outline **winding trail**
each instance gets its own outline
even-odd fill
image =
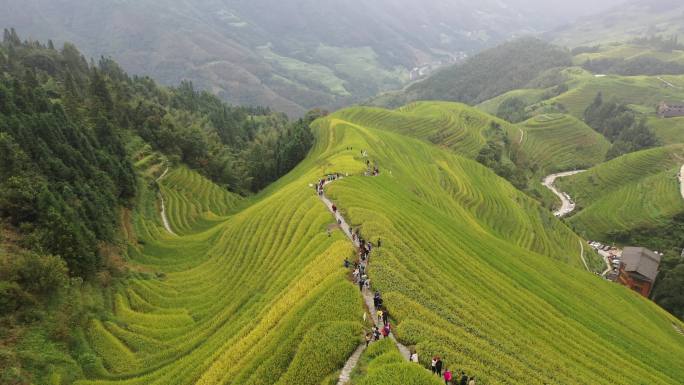
[[[588,265],[585,257],[584,248],[584,242],[581,240],[579,241],[581,249],[580,253],[580,257],[587,271],[591,271]]]
[[[522,129],[523,128],[519,128],[521,136],[519,140],[519,144],[522,144],[524,139],[525,133]]]
[[[673,84],[665,80],[661,77],[660,76],[656,78],[668,86],[672,88],[681,88]]]
[[[542,184],[553,192],[557,197],[561,199],[562,203],[561,208],[555,211],[554,214],[557,217],[563,217],[574,211],[576,205],[563,193],[555,187],[554,183],[558,178],[570,176],[578,174],[587,171],[585,170],[576,170],[578,171],[573,171],[554,174],[547,176],[544,180]]]
[[[163,196],[160,189],[159,195],[161,204],[161,216],[164,227],[167,231],[168,232],[173,235],[178,235],[172,231],[174,230],[172,230],[166,214],[165,203]],[[156,179],[156,182],[159,183],[167,174],[169,170],[169,169],[168,165],[166,169],[161,176]]]
[[[333,215],[340,228],[346,236],[352,243],[355,248],[359,248],[361,243],[352,236],[352,229],[346,220],[340,213],[339,206],[337,212],[332,210],[333,203],[324,193],[319,197]],[[360,358],[363,352],[366,348],[365,342],[362,342],[348,359],[341,372],[337,385],[344,385],[350,380],[350,376],[352,372],[357,365]],[[384,325],[376,318],[377,310],[374,305],[373,294],[373,290],[369,288],[362,291],[362,296],[370,314],[371,319],[375,325],[380,328]],[[390,333],[389,337],[395,344],[406,361],[410,360],[410,351],[406,346],[402,344],[395,338],[394,333]],[[334,181],[325,181],[323,187],[328,185]],[[370,254],[368,259],[367,270],[370,266]],[[340,177],[335,180],[343,179],[345,177]]]

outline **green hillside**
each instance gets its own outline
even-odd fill
[[[647,123],[654,132],[663,145],[668,145],[680,143],[684,143],[684,117],[664,119],[654,116],[650,116]]]
[[[202,228],[209,227],[228,214],[241,199],[241,197],[217,186],[199,175],[186,168],[182,167],[174,170],[160,179],[160,189],[168,208],[167,212],[171,228],[176,233],[183,234],[198,227]]]
[[[373,100],[373,104],[386,107],[397,107],[417,100],[442,100],[476,104],[492,98],[509,91],[523,87],[549,69],[571,65],[571,55],[561,48],[533,38],[523,38],[508,42],[480,53],[468,59],[465,63],[448,67],[435,73],[424,80],[413,84],[401,91],[381,95]]]
[[[563,94],[550,100],[550,102],[560,103],[574,116],[581,118],[586,108],[598,92],[602,92],[605,99],[614,99],[633,106],[638,112],[649,113],[655,113],[655,108],[660,101],[679,100],[684,99],[684,76],[665,76],[659,77],[639,76],[627,77],[611,75],[603,77],[586,77],[570,85],[570,90]],[[674,87],[670,86],[663,81],[670,82]]]
[[[113,317],[93,322],[85,338],[104,365],[93,367],[83,384],[188,384],[241,383],[316,384],[331,378],[360,341],[362,307],[358,290],[346,280],[341,261],[353,251],[339,230],[328,237],[325,230],[333,219],[308,185],[329,171],[352,175],[327,187],[327,194],[338,204],[346,218],[368,239],[383,239],[382,248],[374,254],[370,276],[375,288],[381,290],[401,341],[416,348],[424,364],[434,353],[479,377],[482,384],[571,382],[584,381],[599,384],[629,384],[647,379],[655,384],[676,384],[684,371],[679,358],[684,352],[678,336],[670,324],[676,320],[658,307],[619,286],[604,282],[579,267],[580,239],[536,203],[479,164],[399,134],[342,120],[344,112],[315,122],[316,144],[311,154],[296,169],[249,202],[245,207],[199,233],[177,237],[159,230],[159,220],[137,212],[136,232],[151,235],[140,242],[134,262],[141,273],[116,293]],[[359,384],[403,384],[392,373],[422,374],[388,357],[377,362],[373,357],[367,372],[357,379]],[[187,194],[199,179],[185,170],[175,174],[178,194]],[[367,149],[370,159],[378,162],[382,174],[375,178],[358,176],[366,168],[359,149]],[[619,373],[600,363],[607,355],[623,369]],[[182,200],[169,200],[169,211],[185,212],[175,208]],[[147,199],[139,207],[154,207],[154,200]],[[427,375],[419,384],[430,384]]]
[[[684,200],[681,195],[678,181],[676,177],[684,161],[684,147],[679,145],[636,152],[621,157],[595,167],[586,173],[562,179],[559,183],[562,190],[568,192],[577,201],[580,211],[569,220],[571,224],[588,237],[610,241],[621,233],[644,229],[656,229],[667,225],[675,215],[684,212]]]
[[[504,121],[463,104],[446,102],[416,102],[395,110],[390,110],[371,107],[358,107],[345,109],[332,114],[336,118],[343,119],[358,125],[387,130],[428,141],[434,144],[447,148],[460,155],[471,158],[475,158],[489,138],[487,132],[490,128],[492,123],[502,125],[506,131],[513,131],[512,127]]]
[[[521,131],[521,150],[532,164],[537,165],[540,169],[541,174],[545,175],[555,172],[586,168],[600,163],[604,160],[610,144],[604,137],[579,120],[568,115],[539,115],[517,126]]]
[[[586,52],[580,53],[574,56],[573,61],[574,65],[582,65],[589,61],[596,61],[622,59],[628,61],[648,59],[656,59],[663,62],[684,64],[684,51],[678,50],[662,50],[632,43],[625,43],[623,44],[615,43],[604,46],[599,46],[595,49],[591,49],[592,52]]]

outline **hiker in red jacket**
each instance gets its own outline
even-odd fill
[[[444,376],[445,384],[448,385],[452,379],[452,374],[451,372],[447,367],[444,373]]]
[[[388,337],[391,331],[391,326],[390,328],[389,322],[387,325],[386,323],[382,329],[382,333],[384,337]]]

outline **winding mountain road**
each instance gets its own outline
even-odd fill
[[[672,88],[680,88],[665,80],[661,77],[657,77],[658,81],[659,80],[668,86]]]
[[[559,178],[575,175],[587,171],[585,170],[577,170],[573,171],[553,174],[546,177],[542,184],[554,193],[557,197],[561,199],[562,203],[561,208],[555,211],[554,214],[557,217],[563,217],[574,211],[575,207],[575,203],[571,201],[567,195],[563,193],[555,187],[554,182]]]

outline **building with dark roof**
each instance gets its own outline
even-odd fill
[[[619,272],[617,279],[618,282],[638,292],[645,297],[649,296],[659,271],[661,256],[645,248],[639,247],[628,247],[623,250]]]
[[[666,118],[679,117],[684,116],[684,104],[674,104],[665,102],[661,102],[658,106],[657,111],[658,116],[662,118]]]

